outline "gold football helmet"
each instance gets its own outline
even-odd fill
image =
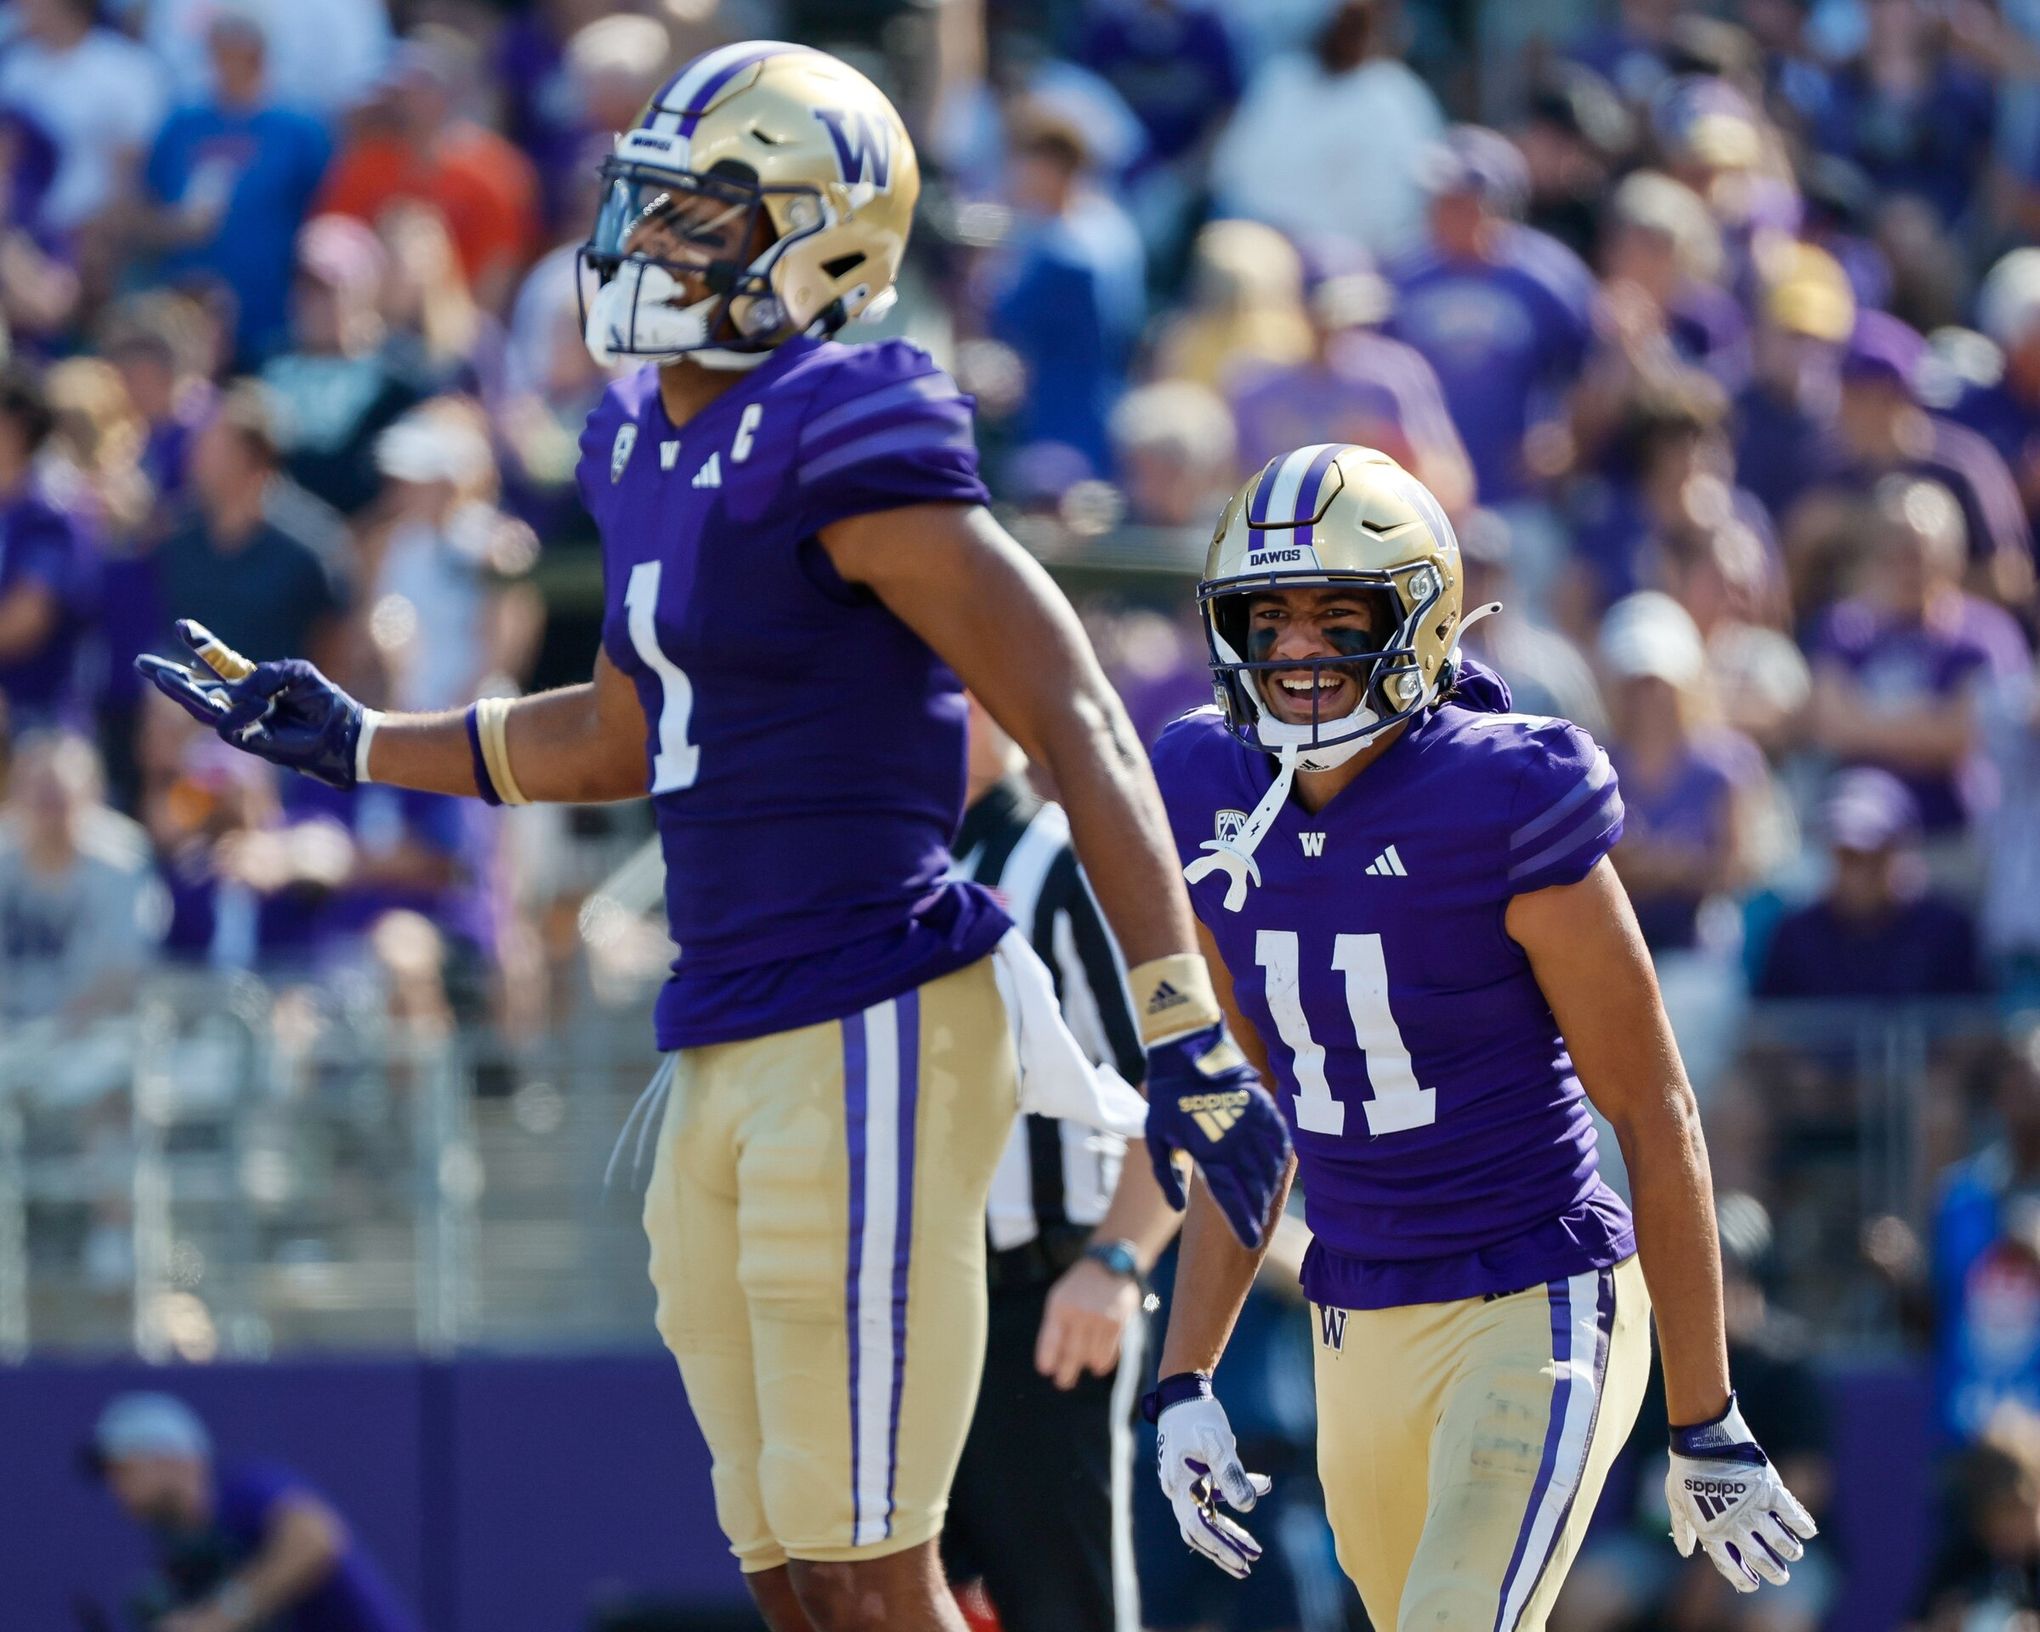
[[[604,167],[605,192],[594,228],[581,254],[600,284],[584,311],[585,342],[603,365],[628,356],[667,361],[690,355],[712,366],[747,367],[796,334],[829,332],[890,302],[920,186],[912,143],[893,105],[867,78],[825,53],[794,44],[751,40],[712,51],[687,64],[650,100],[635,129],[621,135]],[[707,297],[688,302],[680,279],[691,274],[707,286]],[[767,246],[749,259],[761,215],[769,226]]]
[[[1274,753],[1294,749],[1296,770],[1330,770],[1380,734],[1430,706],[1449,685],[1450,658],[1462,628],[1462,571],[1455,531],[1433,495],[1386,453],[1354,445],[1320,444],[1275,457],[1228,502],[1217,526],[1198,593],[1218,696],[1231,730],[1248,746]],[[1309,662],[1257,661],[1249,644],[1249,603],[1257,593],[1334,585],[1358,586],[1379,599],[1375,636],[1352,636],[1353,650]],[[1270,670],[1340,667],[1361,680],[1362,703],[1350,713],[1301,725],[1278,721],[1265,706],[1261,676]]]

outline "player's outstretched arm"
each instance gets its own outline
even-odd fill
[[[136,667],[172,700],[235,747],[342,788],[368,781],[502,802],[593,802],[638,797],[646,791],[645,725],[633,685],[601,654],[593,681],[521,699],[490,700],[465,711],[419,715],[380,714],[365,708],[303,659],[255,664],[225,646],[201,626],[184,619],[177,629],[201,663],[193,667],[146,655]]]
[[[1289,1146],[1280,1113],[1224,1033],[1204,961],[1192,949],[1191,914],[1162,803],[1145,756],[1068,603],[1046,574],[981,507],[930,503],[854,516],[825,527],[819,537],[842,579],[868,588],[957,672],[1003,728],[1046,768],[1070,817],[1074,845],[1130,967],[1129,982],[1148,1055],[1148,1145],[1156,1179],[1174,1207],[1185,1199],[1169,1153],[1190,1153],[1234,1232],[1250,1243],[1264,1239]]]
[[[1188,1204],[1156,1388],[1143,1401],[1143,1413],[1157,1425],[1158,1479],[1176,1515],[1184,1542],[1236,1578],[1247,1574],[1260,1554],[1259,1545],[1243,1527],[1219,1510],[1221,1502],[1239,1511],[1251,1510],[1270,1487],[1269,1481],[1244,1469],[1225,1411],[1213,1390],[1212,1378],[1274,1231],[1257,1247],[1242,1244],[1202,1186],[1196,1186]],[[1238,1011],[1229,978],[1213,944],[1200,925],[1199,936],[1222,1008],[1242,1046],[1265,1077],[1268,1062],[1260,1039]],[[1278,1194],[1276,1217],[1293,1175],[1293,1158],[1285,1167]]]
[[[1719,1251],[1709,1169],[1696,1101],[1686,1078],[1634,912],[1609,860],[1604,856],[1582,880],[1516,896],[1507,908],[1506,929],[1527,954],[1589,1097],[1613,1127],[1629,1170],[1640,1257],[1658,1328],[1674,1454],[1667,1489],[1676,1544],[1688,1555],[1698,1543],[1737,1590],[1753,1591],[1762,1579],[1782,1584],[1816,1526],[1782,1482],[1740,1418],[1728,1376]]]

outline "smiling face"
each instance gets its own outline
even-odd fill
[[[1355,659],[1380,650],[1395,632],[1388,591],[1354,585],[1292,589],[1254,594],[1248,600],[1246,657],[1253,663],[1295,661],[1298,666],[1257,671],[1255,677],[1265,707],[1281,723],[1306,726],[1338,720],[1360,708],[1366,699],[1367,668],[1354,664],[1328,664],[1322,660]]]

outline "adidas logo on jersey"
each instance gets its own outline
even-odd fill
[[[707,460],[695,473],[691,485],[695,488],[718,488],[723,485],[719,452],[712,452]]]
[[[1367,876],[1389,876],[1404,877],[1409,875],[1399,855],[1396,846],[1391,844],[1374,859],[1364,870]]]

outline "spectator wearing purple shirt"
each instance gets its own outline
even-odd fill
[[[1525,441],[1534,426],[1555,417],[1584,360],[1592,331],[1593,275],[1562,245],[1514,220],[1527,198],[1527,176],[1520,156],[1507,139],[1492,131],[1459,126],[1433,151],[1428,247],[1390,269],[1397,301],[1386,331],[1421,352],[1436,373],[1474,469],[1477,498],[1494,507],[1529,498],[1535,485],[1525,460]]]
[[[1739,478],[1775,518],[1782,515],[1820,472],[1838,466],[1839,371],[1843,348],[1853,331],[1858,307],[1843,267],[1824,251],[1809,244],[1791,243],[1772,258],[1758,304],[1758,320],[1752,343],[1752,375],[1733,404],[1735,456]]]
[[[1864,593],[1838,603],[1822,622],[1813,646],[1815,679],[1810,728],[1816,744],[1846,764],[1877,766],[1904,780],[1929,836],[1954,835],[1989,809],[1992,794],[1978,753],[1980,692],[2025,676],[2032,666],[2025,639],[2010,615],[1962,590],[1962,516],[1946,490],[1924,480],[1900,477],[1881,483],[1873,499],[1871,560]]]
[[[1170,165],[1201,154],[1240,96],[1243,81],[1236,46],[1221,14],[1205,0],[1090,0],[1075,58],[1116,88],[1148,134],[1146,160]]]
[[[1604,285],[1634,290],[1651,304],[1664,345],[1679,362],[1703,369],[1730,391],[1737,389],[1748,372],[1748,328],[1739,306],[1722,284],[1726,265],[1721,233],[1701,197],[1677,180],[1653,171],[1638,171],[1625,179],[1610,198],[1601,255]]]
[[[414,1632],[418,1625],[330,1503],[297,1475],[274,1465],[217,1464],[206,1428],[181,1400],[155,1392],[116,1396],[103,1410],[84,1455],[124,1511],[150,1533],[167,1603],[153,1623],[165,1632],[215,1632],[259,1626],[277,1632]]]
[[[1978,960],[1975,925],[1962,906],[1924,888],[1926,873],[1917,856],[1918,812],[1904,784],[1884,771],[1864,768],[1842,772],[1833,782],[1823,807],[1823,822],[1832,852],[1834,872],[1823,896],[1781,918],[1767,947],[1755,994],[1770,999],[1894,999],[1971,996],[1986,990]]]
[[[1622,0],[1615,23],[1576,40],[1567,55],[1607,80],[1624,97],[1639,106],[1647,102],[1669,75],[1672,28],[1683,8],[1682,0]]]
[[[1417,350],[1380,332],[1394,295],[1385,281],[1371,270],[1349,270],[1318,284],[1308,303],[1313,335],[1313,355],[1299,363],[1238,370],[1228,391],[1240,438],[1240,469],[1253,470],[1287,449],[1322,441],[1353,443],[1385,451],[1429,486],[1449,515],[1462,512],[1472,501],[1472,471],[1434,371]]]
[[[1705,376],[1684,370],[1642,387],[1613,417],[1621,435],[1608,452],[1607,470],[1576,482],[1571,497],[1574,552],[1558,599],[1566,625],[1585,636],[1612,603],[1641,588],[1663,587],[1666,554],[1724,527],[1735,526],[1755,540],[1770,576],[1774,554],[1768,517],[1757,499],[1737,485],[1733,451],[1725,430],[1726,402],[1718,386]]]
[[[77,663],[90,585],[91,555],[79,518],[53,502],[36,476],[36,456],[53,429],[54,417],[38,376],[16,364],[0,373],[0,697],[13,727],[61,720],[77,704]]]
[[[1823,601],[1806,591],[1822,577],[1821,555],[1851,544],[1845,517],[1837,518],[1884,477],[1896,474],[1927,478],[1948,490],[1961,509],[1968,554],[1970,588],[2005,606],[2023,606],[2033,589],[2032,537],[2015,483],[1998,453],[1978,433],[1928,412],[1919,401],[1918,382],[1926,344],[1916,331],[1887,313],[1862,311],[1842,360],[1834,463],[1822,471],[1781,523],[1802,617],[1816,611]]]
[[[1985,438],[2005,462],[2019,488],[2029,519],[2040,516],[2040,248],[2014,249],[1997,262],[1981,285],[1976,302],[1977,325],[1997,346],[2004,362],[2002,372],[1996,379],[1967,381],[1948,416]]]
[[[1985,171],[1993,136],[1996,95],[1989,78],[1949,56],[1935,36],[1937,21],[1931,8],[1917,0],[1867,0],[1868,33],[1861,54],[1832,73],[1827,101],[1814,123],[1812,138],[1819,148],[1851,159],[1867,172],[1881,198],[1912,196],[1928,201],[1946,226],[1958,223],[1967,209],[1977,180]]]

